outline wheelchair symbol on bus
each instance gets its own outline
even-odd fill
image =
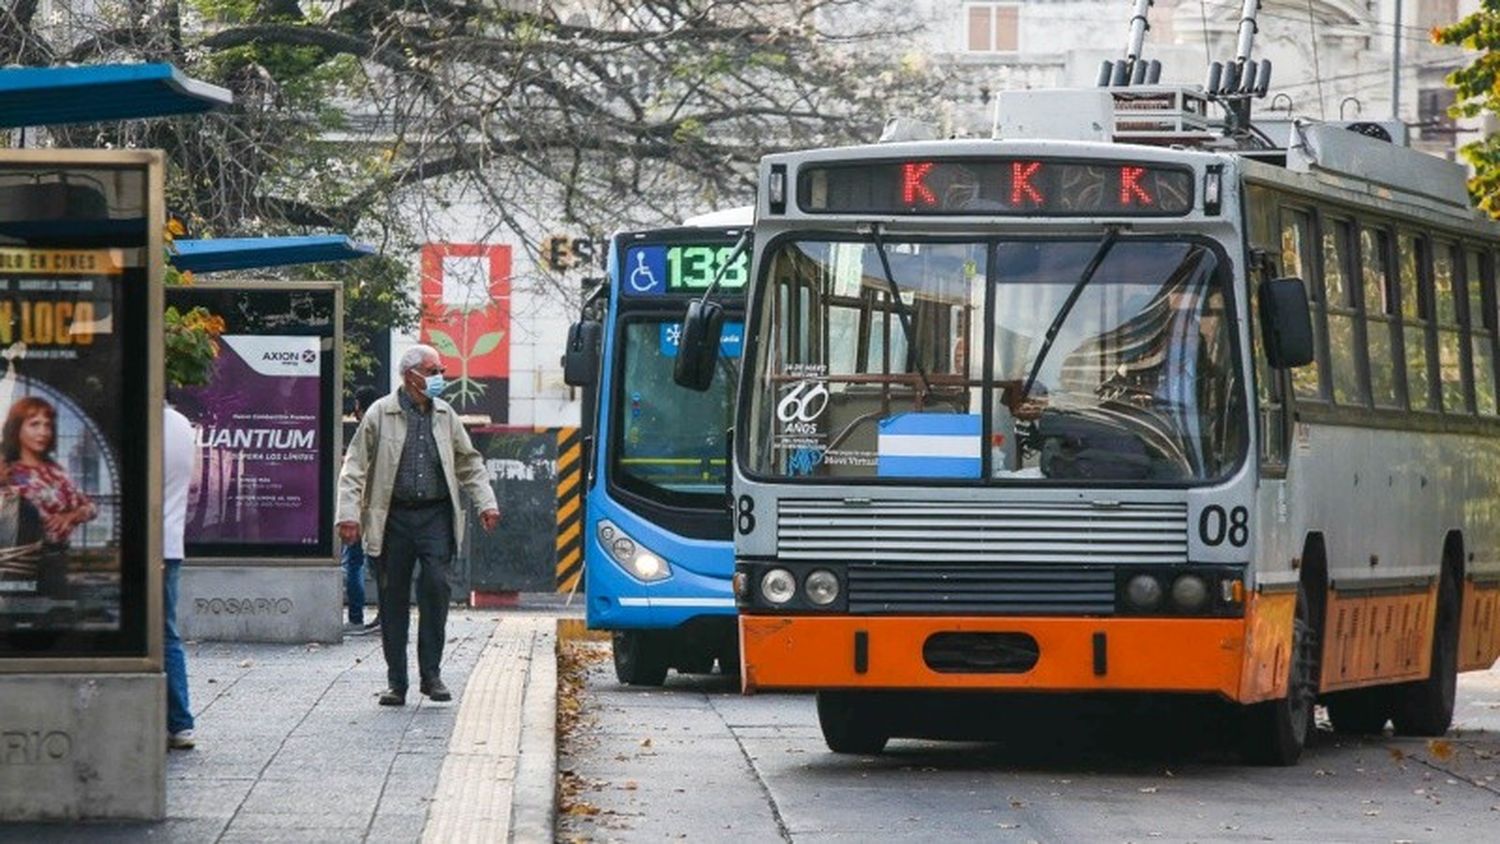
[[[646,255],[644,250],[634,252],[636,265],[631,271],[628,277],[628,282],[634,291],[640,293],[649,292],[660,288],[660,283],[646,263]]]

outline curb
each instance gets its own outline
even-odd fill
[[[554,841],[557,816],[557,744],[556,723],[557,701],[557,646],[559,629],[564,622],[559,620],[557,626],[539,628],[532,645],[528,680],[525,687],[519,748],[512,799],[509,841],[528,844]]]

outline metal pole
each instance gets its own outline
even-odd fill
[[[1135,0],[1130,25],[1129,36],[1126,53],[1126,61],[1133,67],[1141,55],[1145,33],[1149,28],[1148,19],[1149,11],[1155,0]]]
[[[1395,0],[1395,21],[1393,41],[1391,112],[1393,121],[1401,119],[1400,110],[1402,26],[1403,21],[1402,0]]]

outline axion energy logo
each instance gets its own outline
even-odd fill
[[[189,543],[245,544],[250,543],[287,543],[317,545],[319,534],[319,450],[324,432],[320,424],[322,339],[318,337],[263,335],[224,335],[212,382],[205,387],[178,391],[178,407],[195,425],[199,459],[190,493],[186,538]]]

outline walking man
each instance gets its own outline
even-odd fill
[[[474,502],[485,531],[497,526],[500,514],[481,455],[474,448],[454,409],[439,397],[446,383],[439,355],[431,346],[415,345],[400,358],[401,384],[389,395],[376,400],[362,418],[347,450],[339,480],[338,529],[346,546],[360,541],[376,572],[383,649],[388,671],[388,688],[379,698],[380,705],[404,706],[408,683],[406,652],[410,619],[409,591],[416,573],[419,616],[417,643],[420,692],[436,702],[452,700],[439,675],[450,592],[447,576],[450,562],[464,531],[464,511],[458,494],[461,487]]]
[[[187,504],[196,450],[196,434],[191,422],[170,404],[163,409],[163,564],[164,664],[167,683],[167,725],[169,749],[191,749],[195,746],[194,721],[190,708],[185,652],[177,629],[176,612],[180,575],[184,554],[184,538]]]

